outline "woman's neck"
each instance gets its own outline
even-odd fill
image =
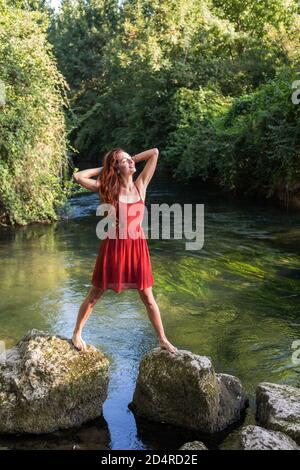
[[[130,192],[132,191],[134,187],[134,183],[132,177],[130,177],[125,181],[123,180],[120,185],[121,189],[122,190],[126,192]]]

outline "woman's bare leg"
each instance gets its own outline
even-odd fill
[[[164,330],[159,309],[159,308],[153,296],[152,287],[148,287],[148,288],[138,291],[141,298],[143,302],[146,307],[150,320],[155,330],[159,340],[159,344],[161,348],[166,349],[171,352],[174,353],[178,351],[176,347],[171,344],[167,339]]]
[[[102,289],[92,286],[89,291],[86,297],[82,303],[79,309],[78,313],[77,318],[72,337],[72,342],[77,349],[82,350],[86,350],[86,342],[82,339],[81,334],[84,325],[86,321],[91,313],[93,308],[96,303],[100,298],[104,292]]]

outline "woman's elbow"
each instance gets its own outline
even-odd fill
[[[76,173],[73,173],[73,180],[78,183],[79,183],[79,180],[78,173],[74,172]]]

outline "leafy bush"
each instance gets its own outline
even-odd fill
[[[1,109],[0,118],[0,200],[1,222],[5,224],[25,224],[35,221],[48,221],[57,219],[57,209],[65,202],[71,186],[68,180],[67,138],[63,108],[67,103],[65,95],[66,84],[63,77],[58,71],[51,47],[46,37],[47,19],[43,14],[14,7],[0,0],[1,15],[0,20],[0,78],[5,89],[5,102]]]

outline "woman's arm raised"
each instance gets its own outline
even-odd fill
[[[138,162],[143,160],[147,160],[147,162],[139,176],[138,176],[136,181],[141,180],[143,185],[144,189],[146,189],[155,171],[158,159],[159,154],[159,150],[156,148],[154,148],[137,154],[132,157],[135,162]]]
[[[94,176],[99,176],[103,167],[100,167],[96,168],[88,169],[77,172],[73,174],[73,178],[77,183],[90,190],[94,192],[98,192],[99,190],[99,184],[98,177],[96,180],[91,177]]]

